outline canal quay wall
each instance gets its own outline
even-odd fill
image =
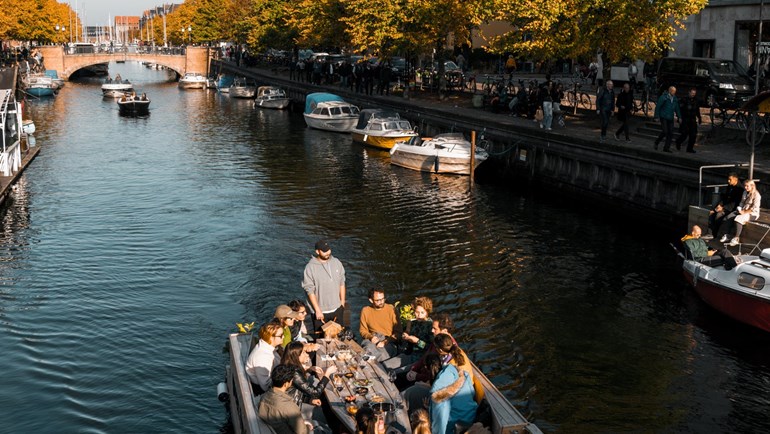
[[[394,109],[418,127],[423,136],[449,131],[463,132],[469,135],[470,131],[484,132],[484,138],[491,141],[490,158],[479,170],[479,174],[490,175],[501,182],[560,191],[560,195],[591,204],[614,214],[638,217],[663,225],[680,224],[687,220],[691,205],[711,203],[713,190],[700,189],[699,184],[699,170],[700,166],[746,163],[749,157],[749,146],[732,143],[728,145],[709,144],[710,151],[704,154],[666,153],[653,150],[652,140],[634,136],[631,144],[613,140],[612,134],[618,125],[614,120],[605,143],[599,141],[598,121],[592,111],[568,120],[567,128],[556,128],[552,131],[542,130],[536,123],[471,107],[467,100],[459,100],[417,97],[409,99],[398,96],[369,96],[349,91],[338,86],[321,86],[290,80],[285,69],[240,68],[231,63],[215,61],[211,70],[249,77],[260,83],[283,87],[295,102],[298,109],[304,108],[305,95],[312,92],[332,92],[362,107],[376,107]],[[736,168],[703,170],[703,186],[725,184],[727,173]],[[754,178],[768,179],[763,166],[755,166]],[[770,186],[759,182],[760,191],[765,198],[770,198]]]

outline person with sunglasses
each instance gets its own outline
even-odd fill
[[[276,350],[282,344],[284,337],[284,331],[281,323],[274,320],[261,327],[258,334],[260,339],[257,345],[250,354],[245,365],[246,372],[252,384],[252,390],[255,395],[261,395],[270,388],[271,384],[270,376],[273,368],[280,364],[280,356]]]

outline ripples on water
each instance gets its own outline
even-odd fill
[[[268,319],[276,305],[301,295],[300,276],[316,239],[326,237],[346,267],[354,324],[371,286],[386,287],[390,302],[428,294],[439,310],[452,313],[462,345],[497,385],[547,432],[641,432],[767,431],[766,336],[725,320],[704,307],[684,285],[666,246],[668,236],[623,224],[621,219],[525,186],[469,185],[466,178],[433,176],[390,167],[387,153],[353,145],[348,136],[308,130],[298,114],[253,109],[249,101],[237,101],[209,92],[179,91],[173,83],[159,82],[163,74],[126,63],[120,70],[152,98],[152,115],[146,119],[120,119],[113,101],[101,99],[97,83],[69,83],[57,99],[29,104],[43,149],[2,214],[0,245],[0,359],[6,371],[0,382],[0,432],[215,432],[223,423],[224,413],[213,393],[228,357],[220,351],[235,322]]]

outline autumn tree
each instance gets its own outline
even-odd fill
[[[524,55],[544,59],[556,57],[577,57],[591,54],[600,48],[610,61],[617,61],[625,57],[647,59],[658,56],[673,40],[678,30],[684,28],[683,20],[688,16],[699,12],[708,0],[501,0],[495,18],[512,23],[511,31],[491,41],[490,49],[500,52],[510,51]]]
[[[69,32],[62,32],[61,29],[69,26],[71,16],[74,23],[79,23],[77,16],[70,8],[68,4],[59,3],[55,0],[35,0],[18,2],[13,0],[0,0],[0,10],[4,11],[0,18],[0,37],[24,40],[33,40],[45,43],[62,43],[69,39]],[[56,26],[60,26],[57,32]]]

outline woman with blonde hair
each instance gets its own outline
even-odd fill
[[[410,424],[413,434],[431,434],[430,422],[430,418],[427,410],[423,409],[418,409],[410,415]]]
[[[737,208],[725,218],[727,228],[724,235],[719,241],[723,243],[730,239],[729,243],[732,247],[740,243],[740,236],[744,225],[750,221],[756,221],[759,217],[760,212],[761,196],[757,189],[754,181],[749,179],[744,182],[745,191]]]

